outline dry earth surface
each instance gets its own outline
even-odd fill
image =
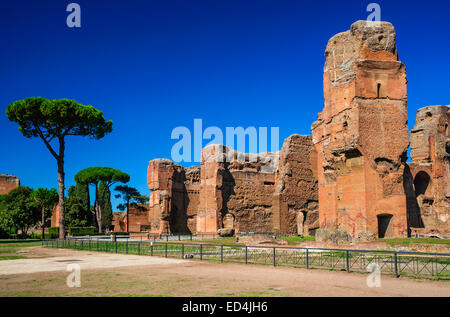
[[[281,267],[233,264],[220,264],[153,257],[58,249],[48,249],[37,246],[19,249],[18,253],[24,254],[27,259],[7,260],[0,261],[0,296],[219,296],[223,297],[244,296],[415,296],[450,296],[450,283],[443,281],[418,280],[407,278],[395,278],[383,275],[380,288],[368,288],[366,281],[368,274],[338,272]],[[66,278],[70,273],[65,270],[69,263],[78,263],[81,268],[81,288],[69,288],[66,284]]]

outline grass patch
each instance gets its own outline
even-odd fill
[[[297,245],[307,241],[315,241],[315,237],[313,236],[307,236],[303,237],[295,236],[282,236],[276,238],[282,240],[287,240],[289,246],[290,245]]]
[[[0,256],[0,261],[3,260],[10,260],[23,259],[27,258],[24,256],[8,255],[6,256]]]
[[[17,249],[15,248],[1,248],[0,250],[0,254],[16,253],[17,251]]]
[[[441,244],[450,245],[450,239],[425,238],[383,238],[381,239],[377,239],[385,242],[389,245],[398,244],[408,245],[413,244]]]
[[[6,239],[0,239],[0,248],[22,247],[28,247],[39,246],[43,243],[39,240],[14,240],[10,239],[4,240]]]

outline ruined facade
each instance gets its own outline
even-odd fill
[[[336,35],[329,40],[325,53],[324,82],[325,106],[318,119],[312,126],[312,131],[317,157],[319,185],[319,209],[320,227],[343,230],[356,237],[359,232],[370,231],[381,237],[407,236],[406,198],[403,186],[403,175],[408,145],[406,73],[404,65],[399,61],[395,41],[395,30],[389,22],[376,22],[358,21],[352,25],[350,30]]]
[[[351,240],[363,237],[380,238],[413,236],[450,237],[450,117],[449,106],[430,106],[418,110],[415,126],[409,137],[407,111],[407,80],[405,67],[399,59],[395,39],[395,29],[389,22],[357,21],[347,31],[333,36],[326,47],[323,79],[324,95],[324,108],[312,126],[312,136],[294,135],[285,140],[280,153],[244,154],[222,145],[211,145],[202,150],[201,166],[185,168],[166,159],[157,159],[149,162],[147,178],[151,192],[148,218],[151,233],[179,233],[216,234],[220,228],[232,229],[236,232],[256,232],[313,235],[319,227],[323,233],[340,234]],[[410,144],[412,162],[407,163],[407,151]]]
[[[411,133],[411,155],[412,163],[408,163],[410,171],[405,183],[413,190],[408,201],[408,211],[410,215],[410,225],[413,237],[416,234],[424,236],[450,236],[450,135],[450,106],[428,106],[418,110],[415,125]]]
[[[312,149],[312,141],[310,136],[293,135],[285,141],[280,153],[244,154],[222,145],[211,145],[202,150],[201,166],[185,168],[166,159],[157,159],[149,162],[147,175],[148,185],[151,190],[149,220],[151,233],[192,233],[213,235],[221,228],[231,228],[238,232],[268,232],[290,234],[303,234],[318,228],[317,203],[317,182],[314,176],[310,159],[310,153]]]
[[[12,190],[20,186],[20,182],[18,177],[14,176],[15,175],[0,174],[0,195],[4,195],[9,193]]]
[[[149,204],[149,218],[150,232],[155,233],[190,233],[196,231],[196,219],[199,200],[199,194],[200,172],[198,167],[185,168],[167,159],[157,159],[150,161],[147,172],[147,183],[150,190],[151,190]]]
[[[141,208],[130,207],[128,211],[129,226],[128,227],[129,232],[141,232],[150,230],[148,215],[148,206],[141,206]],[[113,229],[114,232],[127,232],[127,217],[126,212],[113,212],[113,219],[112,223],[114,228]]]

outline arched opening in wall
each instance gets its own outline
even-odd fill
[[[383,238],[388,237],[392,235],[392,221],[393,215],[391,214],[382,214],[377,216],[378,224],[378,236],[379,238]]]
[[[377,86],[377,98],[380,98],[381,94],[381,83],[378,83]]]
[[[448,139],[450,136],[450,132],[448,124],[445,124],[445,131],[444,129],[445,133],[445,135]]]
[[[430,181],[431,183],[430,177],[426,172],[422,171],[420,171],[416,176],[414,180],[414,186],[416,197],[426,194],[429,190],[430,186]]]

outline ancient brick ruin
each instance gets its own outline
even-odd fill
[[[352,25],[350,30],[332,37],[328,43],[325,54],[326,59],[324,71],[324,90],[325,106],[317,121],[312,125],[312,129],[318,160],[319,196],[319,207],[320,227],[344,230],[355,238],[359,232],[368,231],[376,233],[381,237],[406,236],[407,231],[406,214],[406,199],[403,187],[403,176],[408,145],[406,74],[404,65],[399,61],[395,41],[395,31],[392,25],[386,22],[372,23],[365,21],[358,21]]]
[[[298,235],[314,235],[317,230],[342,233],[351,238],[372,237],[403,237],[414,235],[446,237],[450,234],[450,149],[449,106],[430,106],[419,110],[414,128],[409,139],[407,111],[407,82],[405,65],[399,60],[395,39],[395,29],[389,22],[357,21],[347,31],[336,35],[329,40],[326,50],[323,82],[325,105],[317,120],[312,125],[312,136],[294,135],[285,140],[280,153],[244,154],[222,145],[210,145],[202,150],[201,166],[185,168],[167,159],[156,159],[149,162],[147,174],[148,187],[151,191],[148,215],[148,226],[151,233],[180,233],[217,234],[222,229],[231,229],[235,232],[260,232]],[[410,144],[412,163],[407,163],[407,151]]]
[[[128,217],[129,223],[128,228],[129,232],[142,232],[150,230],[148,215],[148,210],[147,206],[141,206],[141,208],[130,207],[128,211]],[[126,212],[113,212],[113,218],[112,223],[114,228],[113,231],[116,232],[127,232],[127,219]]]
[[[412,191],[408,206],[408,210],[411,215],[409,224],[413,235],[438,236],[444,235],[449,236],[450,232],[449,220],[450,216],[450,106],[429,106],[417,110],[416,123],[411,133],[411,155],[412,163],[408,163],[410,170],[406,183]]]
[[[14,176],[15,175],[0,174],[0,195],[4,195],[9,193],[12,190],[20,186],[20,182],[18,177]]]
[[[220,228],[232,229],[236,232],[273,232],[289,234],[307,234],[318,228],[317,201],[317,182],[313,174],[310,158],[312,143],[310,136],[293,135],[285,141],[280,153],[244,154],[222,145],[211,145],[202,150],[201,166],[185,168],[166,159],[157,159],[150,162],[148,168],[148,185],[151,191],[149,219],[151,233],[179,233],[216,234]]]

